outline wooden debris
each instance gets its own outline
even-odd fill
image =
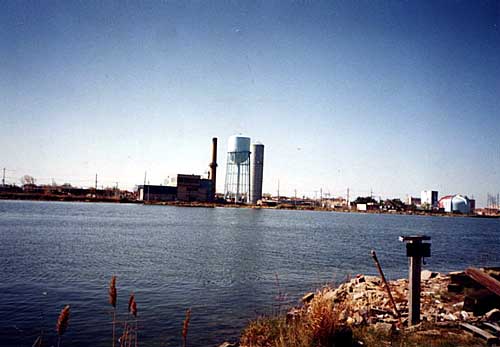
[[[497,280],[486,273],[478,269],[474,268],[469,268],[465,270],[466,274],[475,281],[494,293],[498,296],[500,296],[500,281]]]
[[[460,323],[460,327],[461,326],[467,330],[485,339],[488,345],[495,344],[499,342],[499,339],[495,336],[487,331],[486,331],[471,324],[467,323]]]
[[[484,322],[483,324],[489,328],[495,331],[497,332],[495,333],[500,333],[500,326],[497,324],[496,323]]]

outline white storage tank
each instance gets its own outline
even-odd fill
[[[458,212],[463,214],[467,214],[470,213],[470,205],[469,200],[468,198],[461,195],[455,195],[452,199],[452,208],[453,212]]]
[[[250,170],[250,201],[252,204],[256,204],[258,200],[262,199],[263,168],[264,156],[264,145],[259,143],[251,145]]]

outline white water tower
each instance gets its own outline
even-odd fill
[[[225,186],[225,199],[237,203],[249,201],[250,187],[250,138],[242,135],[232,135],[228,141],[228,151],[226,175]]]

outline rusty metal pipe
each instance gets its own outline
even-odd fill
[[[374,260],[376,266],[384,284],[387,292],[388,294],[395,313],[398,318],[400,323],[401,323],[401,316],[398,310],[389,286],[387,282],[377,257],[376,252],[372,249],[371,254]]]

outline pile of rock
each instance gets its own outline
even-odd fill
[[[407,324],[408,318],[408,279],[399,279],[388,283],[396,305],[397,312],[391,303],[387,290],[379,277],[360,275],[334,289],[330,289],[323,297],[332,300],[336,304],[342,304],[346,309],[340,314],[340,319],[351,325],[374,324],[383,329],[401,327]],[[500,316],[500,311],[496,308],[482,314],[468,308],[464,309],[464,299],[467,294],[457,289],[450,279],[458,277],[458,273],[448,275],[427,271],[422,271],[421,294],[421,320],[425,322],[437,323],[446,322],[474,322],[487,320],[494,321]],[[312,292],[302,298],[305,304],[313,298]],[[455,289],[449,291],[448,287]]]

